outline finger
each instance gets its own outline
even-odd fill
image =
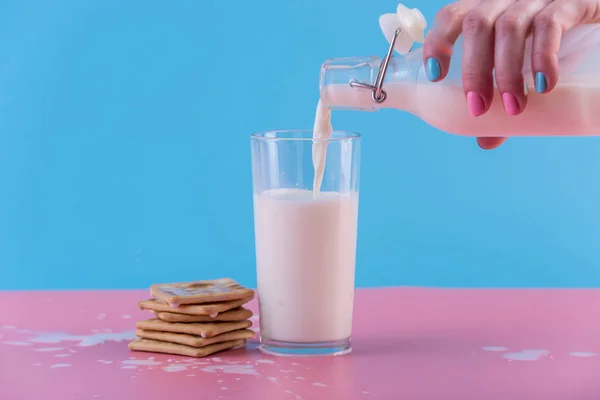
[[[598,0],[582,0],[578,1],[568,0],[557,0],[549,5],[534,18],[533,23],[532,68],[533,69],[536,89],[537,93],[547,93],[555,87],[558,81],[559,73],[558,54],[563,33],[577,25],[592,22],[597,18],[600,11]]]
[[[494,93],[493,71],[494,65],[494,26],[496,21],[515,0],[484,0],[464,17],[462,29],[463,47],[463,84],[469,109],[472,115],[476,117],[485,113],[491,105]]]
[[[525,43],[535,16],[554,0],[532,0],[530,1],[518,1],[501,15],[495,23],[495,55],[494,59],[495,79],[498,90],[501,95],[505,111],[509,115],[518,115],[525,109],[527,100],[526,94],[524,90],[523,68],[525,49]]]
[[[506,141],[506,138],[494,137],[484,137],[482,138],[477,138],[477,142],[480,148],[481,148],[485,150],[491,150],[496,148]]]
[[[426,74],[429,80],[434,82],[439,81],[445,78],[448,72],[454,44],[460,35],[462,28],[462,22],[469,9],[470,5],[465,2],[458,1],[444,6],[437,14],[433,27],[427,34],[423,47],[423,54]]]

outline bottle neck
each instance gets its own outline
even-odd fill
[[[321,67],[320,85],[320,92],[321,100],[331,109],[343,110],[374,111],[384,108],[395,108],[410,112],[412,111],[411,95],[414,89],[413,85],[419,81],[423,75],[423,66],[420,51],[416,51],[405,56],[395,56],[390,60],[383,83],[383,89],[386,93],[386,99],[382,102],[376,102],[373,98],[373,90],[360,84],[375,86],[378,73],[383,60],[378,57],[358,57],[331,59],[327,60]]]

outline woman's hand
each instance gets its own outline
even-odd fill
[[[463,41],[463,85],[469,110],[474,117],[485,114],[490,108],[494,95],[494,71],[496,84],[501,96],[506,113],[512,117],[523,112],[527,103],[522,72],[526,37],[533,35],[531,63],[535,82],[535,90],[539,93],[548,93],[556,86],[559,76],[558,53],[563,33],[579,24],[600,22],[600,0],[463,0],[448,4],[437,13],[435,25],[426,37],[424,45],[424,61],[428,77],[432,81],[440,81],[446,76],[450,63],[453,45],[461,33]],[[493,149],[503,143],[506,138],[477,138],[482,149]]]

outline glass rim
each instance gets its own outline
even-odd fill
[[[332,137],[326,138],[314,138],[312,137],[313,130],[309,129],[292,129],[290,130],[269,130],[257,132],[251,134],[251,139],[255,140],[272,142],[277,141],[320,141],[331,142],[351,140],[359,140],[363,137],[359,133],[342,130],[332,130]],[[285,137],[277,136],[277,134],[288,133],[301,133],[310,133],[312,136],[303,137]],[[341,134],[341,136],[333,137],[334,133]],[[272,134],[274,135],[270,137],[266,135]]]

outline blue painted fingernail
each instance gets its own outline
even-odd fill
[[[429,81],[435,81],[440,78],[441,74],[441,67],[439,63],[435,58],[431,57],[427,59],[425,67],[427,77]]]
[[[537,72],[535,76],[535,88],[537,93],[544,93],[547,89],[547,79],[545,75],[541,72]]]

